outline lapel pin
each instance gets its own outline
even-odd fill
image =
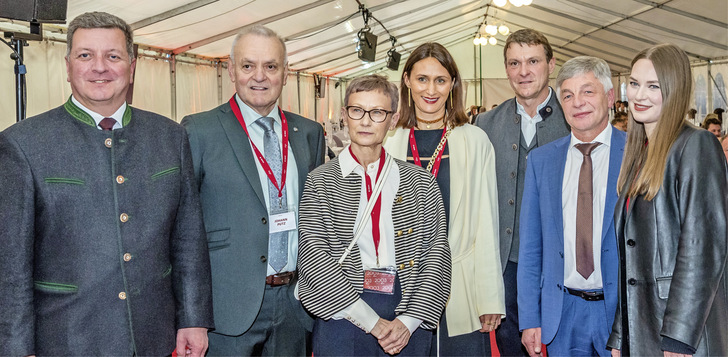
[[[396,201],[394,202],[398,203],[402,203],[403,199],[402,200],[402,196],[397,196]]]
[[[297,129],[299,128],[295,127],[293,128],[294,132],[297,132],[299,130]]]

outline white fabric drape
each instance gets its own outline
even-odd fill
[[[217,70],[215,67],[203,65],[197,65],[179,62],[175,65],[177,69],[176,74],[176,107],[177,111],[175,120],[179,121],[186,115],[209,110],[219,105],[220,101],[218,97]]]
[[[65,55],[66,45],[49,41],[35,42],[31,41],[28,46],[24,48],[24,62],[27,72],[26,77],[27,99],[27,116],[30,117],[46,111],[62,104],[67,100],[71,93],[70,86],[67,81]],[[15,63],[6,56],[10,49],[1,51],[3,58],[0,62],[0,108],[2,115],[0,119],[0,131],[16,122],[16,92],[14,68]]]
[[[171,117],[171,85],[170,64],[168,60],[152,59],[143,57],[137,59],[135,75],[134,91],[133,95],[132,106],[141,109],[157,113],[167,117]]]

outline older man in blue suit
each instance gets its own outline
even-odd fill
[[[613,218],[615,204],[617,200],[616,184],[622,160],[626,134],[609,125],[608,113],[614,97],[609,68],[605,61],[594,57],[577,57],[565,63],[557,78],[557,93],[567,121],[573,130],[571,134],[534,150],[529,156],[520,221],[520,245],[518,273],[518,292],[519,326],[523,333],[522,342],[532,357],[542,354],[542,344],[547,344],[550,355],[557,356],[597,355],[606,357],[610,354],[606,347],[617,303],[618,260]]]

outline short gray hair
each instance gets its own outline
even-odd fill
[[[133,30],[125,21],[118,17],[105,12],[87,12],[78,16],[71,21],[68,27],[67,40],[67,47],[66,58],[69,58],[72,46],[73,37],[77,29],[94,29],[98,28],[113,29],[120,29],[124,34],[126,42],[126,47],[130,61],[130,63],[134,55],[133,48]]]
[[[382,93],[390,99],[391,106],[390,111],[397,112],[399,97],[398,90],[395,84],[388,81],[387,77],[379,75],[373,74],[355,78],[348,86],[345,93],[344,106],[350,105],[348,101],[351,94],[355,93],[377,91]]]
[[[610,90],[613,89],[613,84],[611,80],[611,72],[608,65],[605,60],[599,58],[588,56],[580,56],[571,59],[564,63],[556,79],[556,87],[557,97],[560,97],[560,89],[564,81],[579,75],[591,72],[602,83],[605,94]]]
[[[274,38],[278,40],[281,45],[283,49],[284,55],[284,65],[288,64],[287,49],[285,42],[276,32],[269,28],[259,24],[255,24],[257,25],[247,26],[237,33],[233,41],[230,52],[230,62],[235,63],[234,59],[234,55],[235,49],[240,39],[245,36],[250,34],[268,38]]]

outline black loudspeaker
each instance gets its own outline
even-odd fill
[[[400,61],[401,58],[401,54],[400,54],[392,48],[387,53],[387,68],[388,68],[393,71],[397,71]]]
[[[0,17],[5,18],[24,21],[33,21],[41,23],[66,23],[67,0],[0,0]]]
[[[358,58],[365,61],[371,62],[375,61],[376,53],[377,40],[377,36],[370,32],[362,30],[358,34],[359,41],[358,44]]]

